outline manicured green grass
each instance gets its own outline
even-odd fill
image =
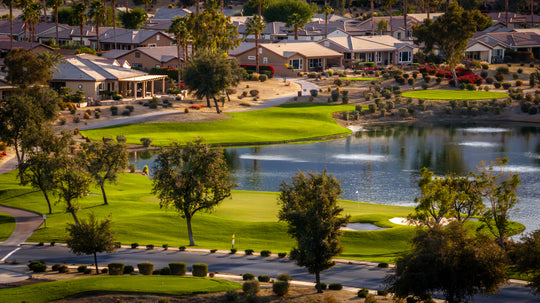
[[[0,232],[0,241],[4,241],[7,240],[15,228],[15,219],[11,216],[7,214],[1,213],[0,214],[0,227],[1,225]]]
[[[101,291],[108,292],[129,292],[146,293],[170,295],[188,295],[198,293],[208,293],[239,289],[241,286],[237,283],[224,280],[192,277],[168,276],[100,276],[75,279],[40,283],[12,288],[4,289],[0,289],[0,295],[1,301],[6,303],[13,302],[26,302],[31,303],[48,302],[58,300],[81,293]]]
[[[354,77],[350,78],[346,77],[348,78],[341,78],[341,80],[358,81],[375,81],[381,79],[379,78],[366,78]]]
[[[124,244],[138,243],[142,245],[153,244],[158,247],[165,243],[172,247],[188,246],[186,223],[176,211],[160,209],[158,200],[151,193],[151,181],[146,177],[133,174],[121,175],[118,185],[105,185],[110,205],[104,206],[99,189],[94,189],[93,193],[80,201],[79,218],[83,218],[92,212],[101,218],[111,215],[117,240]],[[252,249],[256,251],[269,250],[276,252],[289,252],[295,242],[286,234],[286,224],[277,221],[278,205],[278,193],[234,191],[231,199],[227,199],[212,213],[197,213],[192,220],[196,247],[212,249],[230,249],[231,237],[235,233],[236,246],[238,250]],[[380,262],[389,262],[402,251],[408,249],[408,241],[414,233],[414,228],[399,226],[390,223],[388,219],[398,216],[405,216],[411,212],[413,208],[346,201],[341,201],[345,213],[351,215],[351,222],[366,222],[390,228],[383,230],[367,232],[346,232],[342,238],[345,249],[341,257],[352,259]],[[18,185],[15,172],[0,175],[0,182],[3,188],[0,192],[0,204],[28,209],[43,213],[47,213],[47,207],[41,192]],[[66,242],[66,223],[74,220],[65,211],[62,204],[54,204],[52,215],[47,215],[47,227],[40,227],[28,241],[45,242]]]
[[[153,145],[160,146],[168,145],[174,141],[184,142],[192,140],[196,137],[203,137],[209,144],[218,144],[216,143],[243,145],[251,143],[280,142],[303,139],[310,139],[352,133],[349,129],[340,127],[331,116],[332,112],[349,111],[354,110],[354,105],[333,105],[313,103],[303,103],[299,104],[286,104],[281,106],[260,110],[224,114],[232,116],[231,119],[209,122],[183,123],[155,123],[123,125],[83,131],[83,134],[95,140],[105,137],[115,137],[119,135],[127,136],[127,142],[131,144],[140,144],[140,138],[147,137],[152,139]]]
[[[480,100],[502,98],[509,96],[505,93],[497,92],[475,91],[457,90],[418,90],[416,91],[410,91],[402,93],[402,97],[407,98],[415,98],[429,100]]]

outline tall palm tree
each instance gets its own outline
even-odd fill
[[[45,0],[40,0],[42,1],[41,5],[42,3],[43,13],[43,22],[46,23],[48,22],[47,15],[47,1]]]
[[[286,24],[287,27],[292,27],[294,31],[294,40],[298,40],[298,30],[303,28],[306,22],[306,21],[301,15],[297,13],[293,13],[288,20]]]
[[[94,20],[94,23],[96,27],[97,47],[97,52],[101,52],[100,45],[100,37],[99,28],[100,24],[104,18],[105,14],[105,9],[101,0],[93,0],[90,5],[89,9],[88,14],[89,17]]]
[[[403,0],[403,8],[404,24],[405,36],[408,37],[407,32],[407,9],[408,11],[407,4],[408,4],[407,0]]]
[[[260,34],[264,31],[265,27],[265,24],[261,17],[257,15],[253,15],[253,17],[246,22],[246,30],[248,34],[253,34],[255,35],[256,57],[256,73],[259,73],[259,38]]]
[[[55,13],[55,21],[56,35],[56,39],[55,43],[59,45],[59,23],[58,18],[59,18],[58,14],[59,8],[63,3],[63,0],[47,0],[47,5],[50,6],[54,7]]]
[[[534,0],[530,0],[530,4],[531,24],[531,28],[534,28]]]
[[[86,13],[87,9],[87,5],[84,2],[80,2],[72,6],[73,20],[74,23],[79,25],[80,31],[80,40],[81,46],[84,46],[83,35],[83,28],[86,21],[87,16]]]
[[[388,9],[389,11],[389,16],[390,32],[393,33],[393,29],[392,25],[393,15],[392,8],[395,3],[396,5],[396,0],[386,0],[383,7],[384,9]]]
[[[333,13],[334,10],[333,9],[328,3],[324,3],[326,4],[321,8],[321,13],[323,13],[325,17],[325,39],[327,38],[328,32],[328,21],[329,15]]]
[[[114,48],[117,49],[116,34],[116,0],[111,0],[112,16],[113,29],[114,43]]]
[[[28,28],[28,32],[30,37],[30,41],[33,42],[35,41],[35,25],[40,21],[41,17],[41,11],[42,7],[40,3],[36,2],[31,2],[23,9],[22,16],[23,20],[26,25],[25,30],[25,34],[26,32],[26,27]]]
[[[253,3],[257,5],[258,9],[258,16],[261,17],[262,17],[262,8],[267,6],[268,4],[268,0],[253,0]]]
[[[187,62],[187,46],[192,37],[191,32],[188,25],[188,16],[176,16],[173,20],[167,32],[174,34],[176,40],[177,48],[178,72],[178,88],[181,89],[181,67],[182,63],[181,56],[181,52],[183,52],[184,62],[184,67]]]
[[[375,1],[371,0],[371,16],[372,30],[371,34],[373,37],[375,29],[374,12],[374,2]]]
[[[24,11],[24,9],[30,5],[33,1],[34,0],[15,0],[16,6],[20,9]],[[23,35],[25,42],[27,39],[27,35],[28,25],[25,21],[24,26],[24,37]],[[23,17],[23,22],[24,20],[24,15]]]
[[[148,5],[149,5],[154,1],[152,0],[143,0],[144,5],[144,9],[147,13],[148,11]],[[146,21],[145,24],[145,29],[149,28],[148,27],[148,21]]]
[[[1,0],[3,6],[8,6],[9,10],[10,28],[10,51],[13,47],[13,5],[15,2],[15,0]]]

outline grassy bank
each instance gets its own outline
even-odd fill
[[[407,98],[415,98],[429,100],[488,100],[500,98],[504,98],[508,96],[506,93],[498,92],[475,91],[459,90],[415,90],[402,93],[402,97]]]
[[[141,245],[154,244],[157,248],[164,244],[176,247],[189,245],[185,221],[175,211],[160,209],[158,200],[150,194],[151,182],[148,178],[138,175],[126,174],[121,176],[118,185],[105,185],[110,204],[105,206],[97,188],[93,189],[93,193],[80,201],[79,217],[83,218],[93,211],[99,218],[111,215],[117,240],[125,244],[137,243]],[[239,250],[252,249],[256,251],[267,250],[274,252],[288,252],[294,244],[293,240],[286,234],[286,224],[277,221],[278,206],[277,201],[278,193],[234,191],[231,199],[227,199],[212,213],[197,213],[193,220],[195,241],[198,247],[213,249],[230,249],[230,240],[233,233],[236,237],[236,246]],[[388,262],[400,252],[408,248],[408,241],[412,236],[414,228],[391,224],[388,219],[398,216],[406,216],[412,208],[345,201],[340,201],[346,212],[352,216],[351,222],[366,222],[390,228],[377,231],[355,232],[346,232],[342,238],[345,248],[341,257],[359,260],[382,262]],[[45,201],[41,192],[17,184],[16,172],[0,175],[0,182],[5,189],[0,194],[0,204],[46,213],[47,209]],[[28,241],[45,242],[66,242],[66,222],[72,222],[71,216],[64,212],[63,204],[54,204],[52,215],[47,215],[47,227],[39,228]]]
[[[119,135],[125,135],[129,144],[140,144],[140,138],[147,137],[152,139],[154,145],[160,146],[167,145],[174,141],[185,142],[191,140],[195,137],[203,137],[209,144],[237,144],[275,142],[280,142],[303,139],[317,138],[350,133],[349,129],[340,127],[331,116],[332,112],[349,111],[354,110],[354,105],[332,105],[316,103],[301,103],[297,104],[287,104],[280,106],[261,110],[232,113],[224,113],[233,117],[231,119],[209,122],[183,123],[154,123],[123,125],[83,131],[82,133],[94,140],[104,137],[115,137]]]
[[[170,295],[188,295],[198,293],[210,293],[236,289],[240,289],[240,284],[224,280],[190,277],[168,276],[101,276],[40,283],[5,289],[0,289],[0,296],[5,303],[14,302],[24,302],[33,303],[48,302],[58,300],[81,293],[88,292],[125,292],[146,293]]]
[[[12,216],[2,213],[0,213],[0,227],[1,225],[0,232],[0,241],[4,241],[8,239],[11,234],[14,230],[15,226],[15,220]]]

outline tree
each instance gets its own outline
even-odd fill
[[[255,38],[256,61],[256,73],[259,73],[259,63],[260,65],[259,56],[260,58],[259,51],[259,38],[260,34],[264,31],[265,27],[265,24],[261,18],[257,15],[253,15],[246,23],[246,30],[248,34],[254,34]]]
[[[34,54],[23,49],[14,49],[7,54],[4,60],[7,71],[7,75],[6,80],[11,84],[23,88],[36,84],[46,84],[52,78],[53,74],[51,69],[56,63],[51,61],[43,60]]]
[[[72,252],[78,255],[85,254],[93,254],[95,266],[96,276],[99,272],[97,258],[97,253],[103,252],[112,253],[115,249],[115,243],[114,232],[112,231],[110,218],[99,221],[93,213],[89,215],[88,220],[81,220],[80,224],[68,223],[67,231],[69,234],[66,243]]]
[[[4,6],[8,6],[9,10],[10,28],[10,50],[14,49],[13,48],[13,4],[17,3],[16,2],[15,0],[1,0],[2,5]]]
[[[97,52],[101,52],[100,45],[100,40],[99,27],[105,17],[105,8],[102,1],[100,0],[93,0],[90,5],[88,13],[89,18],[93,19],[96,27],[97,48]]]
[[[212,149],[199,138],[182,146],[177,143],[170,144],[171,146],[162,148],[155,161],[152,193],[157,195],[160,200],[160,207],[174,207],[186,221],[190,245],[195,246],[191,224],[193,216],[199,211],[211,211],[223,200],[231,195],[232,184],[229,179],[229,172],[222,151]]]
[[[392,24],[393,14],[393,10],[392,12],[393,6],[393,5],[397,4],[397,0],[385,0],[383,7],[384,9],[388,9],[389,11],[389,20],[390,32],[393,32]]]
[[[54,7],[55,15],[55,25],[56,37],[55,44],[59,44],[59,7],[63,4],[63,0],[47,0],[47,5],[50,6]]]
[[[211,107],[209,100],[213,98],[217,113],[220,113],[218,102],[216,96],[221,92],[231,86],[236,86],[241,79],[243,71],[234,60],[228,59],[226,53],[218,53],[210,51],[200,51],[187,67],[184,76],[184,82],[190,92],[194,91],[197,98],[206,98],[208,107]]]
[[[540,230],[536,230],[531,233],[522,236],[519,242],[514,243],[511,252],[518,268],[520,272],[528,274],[532,277],[528,286],[531,287],[532,291],[535,295],[540,295]]]
[[[269,3],[267,8],[262,12],[265,22],[288,22],[293,14],[298,14],[302,20],[308,20],[306,23],[310,20],[316,10],[316,6],[312,6],[305,1],[297,0],[276,0]]]
[[[232,23],[229,17],[217,11],[215,7],[209,5],[205,10],[198,14],[190,14],[188,20],[188,27],[191,31],[193,41],[192,43],[193,47],[196,51],[203,50],[207,50],[215,52],[221,51],[226,52],[240,45],[241,40],[238,36],[237,26]]]
[[[334,12],[333,8],[326,3],[325,4],[321,9],[320,12],[324,14],[325,18],[325,39],[327,38],[328,32],[328,21],[329,15],[333,13]]]
[[[107,141],[105,142],[95,142],[88,144],[84,144],[78,155],[92,177],[100,187],[103,195],[104,204],[109,205],[104,187],[106,181],[116,184],[119,172],[120,174],[129,163],[127,150],[124,144],[116,143],[113,141]]]
[[[428,299],[431,294],[441,292],[447,302],[454,303],[467,301],[477,294],[486,295],[494,293],[506,279],[506,268],[503,250],[485,234],[472,235],[465,229],[461,223],[455,222],[450,224],[445,228],[438,227],[426,230],[418,229],[412,244],[412,250],[397,258],[395,273],[386,277],[385,282],[389,291],[395,294],[396,298],[405,298],[411,295],[417,299],[424,300]]]
[[[148,12],[148,5],[152,4],[153,0],[142,0],[144,4],[144,11],[147,12]],[[148,23],[147,22],[143,23],[145,24],[145,29],[149,28],[148,27]]]
[[[40,12],[41,14],[42,5],[37,2],[31,2],[23,8],[22,15],[23,21],[26,23],[25,32],[28,27],[29,31],[30,41],[35,41],[35,26],[41,18]],[[25,34],[25,41],[27,38]]]
[[[458,6],[456,2],[452,2],[447,12],[434,21],[431,19],[426,19],[424,23],[413,26],[413,31],[417,44],[424,43],[424,53],[430,53],[436,45],[439,50],[444,56],[451,70],[455,82],[457,83],[457,76],[455,72],[455,67],[463,57],[465,48],[467,47],[468,42],[476,32],[484,29],[491,25],[491,19],[476,10],[470,11],[465,10]]]
[[[299,29],[303,29],[305,24],[310,21],[308,19],[304,19],[301,14],[295,13],[294,12],[289,18],[286,23],[286,26],[290,28],[291,27],[293,28],[294,34],[294,39],[298,41],[298,31]]]
[[[143,24],[147,21],[148,17],[148,16],[147,12],[140,8],[137,8],[133,9],[129,12],[121,12],[119,16],[120,20],[126,29],[140,29]]]
[[[173,20],[167,32],[172,34],[175,36],[177,47],[178,76],[178,88],[181,89],[181,72],[182,58],[181,54],[183,53],[184,63],[186,63],[188,59],[187,56],[187,48],[188,44],[192,37],[191,32],[188,26],[188,21],[189,17],[183,16],[184,17],[176,16]]]
[[[385,32],[389,31],[389,24],[388,20],[384,19],[381,19],[377,24],[377,33],[379,33],[379,35],[383,35]]]
[[[511,234],[510,225],[510,214],[519,200],[516,194],[520,181],[518,174],[511,174],[504,171],[504,166],[508,161],[507,157],[491,162],[488,166],[485,162],[481,162],[478,168],[479,173],[474,175],[480,184],[481,192],[486,205],[486,210],[482,216],[481,221],[493,236],[495,236],[500,246],[504,249],[506,238]]]
[[[185,8],[193,6],[196,4],[197,4],[198,0],[178,0],[178,6],[181,7]]]
[[[344,249],[340,246],[339,236],[343,233],[340,228],[346,226],[350,216],[339,216],[343,210],[338,204],[337,198],[342,194],[340,181],[332,175],[327,175],[326,170],[321,173],[307,173],[300,172],[291,177],[291,183],[281,182],[279,202],[281,208],[278,216],[280,221],[285,221],[288,225],[288,232],[297,242],[297,246],[291,250],[291,259],[295,260],[298,266],[306,267],[309,273],[315,274],[317,292],[322,293],[320,282],[320,272],[333,267],[336,263],[331,259]]]
[[[72,6],[72,11],[73,15],[72,18],[73,22],[79,26],[80,32],[80,42],[81,46],[84,46],[83,35],[83,27],[87,19],[87,8],[88,8],[85,2],[80,2]]]

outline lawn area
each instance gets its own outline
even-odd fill
[[[7,214],[1,213],[0,214],[0,226],[3,228],[0,228],[0,241],[4,241],[8,239],[11,234],[14,230],[15,226],[15,219],[11,216]]]
[[[402,93],[402,97],[407,98],[415,98],[429,100],[487,100],[499,98],[503,98],[509,96],[505,93],[499,92],[473,91],[461,90],[417,90],[415,91],[410,91]]]
[[[172,247],[189,246],[185,221],[174,210],[160,209],[158,200],[151,193],[151,181],[146,177],[134,174],[125,174],[120,177],[118,185],[105,185],[110,205],[104,206],[99,188],[93,188],[93,193],[80,201],[79,218],[84,218],[92,212],[102,219],[110,214],[116,234],[117,240],[124,244],[138,243],[142,245],[153,244],[158,247],[165,243]],[[267,250],[274,252],[289,252],[294,243],[287,233],[285,223],[277,221],[278,206],[277,202],[278,194],[265,192],[234,191],[231,199],[227,199],[212,213],[197,213],[192,220],[196,247],[211,249],[230,249],[230,237],[235,234],[236,246],[238,250],[252,249],[256,251]],[[342,239],[345,249],[341,257],[352,259],[379,262],[391,262],[398,253],[408,248],[408,240],[413,236],[414,228],[391,224],[388,219],[398,216],[406,216],[413,208],[346,201],[341,201],[345,213],[351,215],[351,222],[367,222],[391,228],[377,231],[357,232],[346,231]],[[0,182],[4,188],[0,191],[0,204],[32,210],[43,213],[47,212],[46,203],[41,192],[18,185],[15,172],[0,175]],[[45,242],[66,242],[66,223],[74,220],[65,211],[62,204],[54,204],[52,215],[47,215],[47,227],[40,227],[28,241]],[[0,224],[0,230],[4,228],[4,224]]]
[[[0,289],[0,296],[5,303],[14,302],[24,302],[33,303],[48,302],[62,299],[74,295],[85,292],[99,291],[122,292],[134,292],[158,294],[173,295],[188,295],[198,293],[210,293],[237,289],[241,288],[240,284],[224,280],[192,277],[170,276],[99,276],[41,283],[5,289]]]
[[[140,138],[147,137],[153,140],[153,145],[160,146],[167,145],[174,141],[185,142],[191,140],[195,137],[203,137],[209,144],[218,144],[216,143],[243,145],[251,143],[279,142],[303,139],[310,139],[352,133],[349,129],[340,127],[331,116],[332,112],[349,111],[354,110],[354,105],[333,105],[314,103],[301,103],[297,104],[287,104],[276,107],[253,111],[230,113],[224,113],[233,117],[231,119],[209,122],[183,123],[154,123],[123,125],[83,131],[82,133],[93,140],[120,135],[126,136],[128,144],[140,144]]]

